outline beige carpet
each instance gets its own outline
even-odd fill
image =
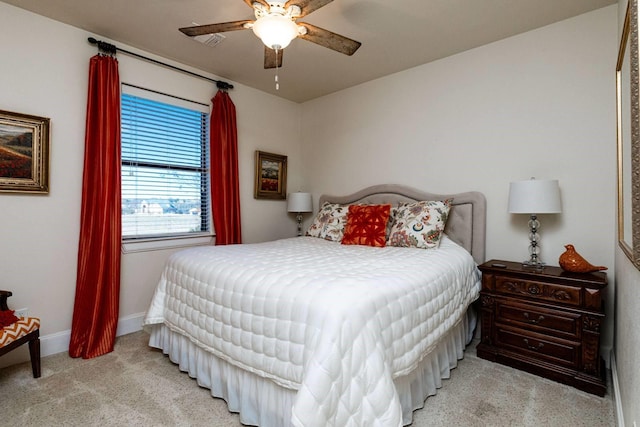
[[[147,335],[142,331],[118,338],[115,352],[91,360],[71,359],[64,353],[42,359],[42,378],[32,379],[30,365],[26,363],[0,369],[0,425],[15,426],[219,426],[240,426],[239,417],[228,412],[224,401],[211,397],[209,390],[200,387],[159,351],[147,346]],[[610,388],[604,399],[514,369],[479,359],[475,355],[475,343],[473,343],[436,396],[428,398],[423,409],[415,412],[413,426],[616,426]]]

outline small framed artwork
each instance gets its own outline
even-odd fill
[[[28,115],[0,110],[0,192],[25,193],[49,193],[49,135],[50,119],[42,117]]]
[[[255,163],[256,167],[255,175],[254,198],[259,199],[286,199],[287,165],[287,156],[274,154],[260,151],[256,151]]]

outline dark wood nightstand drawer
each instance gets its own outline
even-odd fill
[[[511,300],[504,300],[496,299],[496,305],[495,310],[496,316],[495,323],[504,323],[534,331],[562,338],[578,340],[580,332],[580,326],[579,322],[581,315],[577,313],[550,309],[529,304],[520,304]]]
[[[496,344],[505,348],[511,348],[517,351],[521,354],[527,354],[541,360],[546,360],[554,364],[574,368],[578,366],[580,352],[579,345],[573,342],[562,340],[554,340],[547,336],[534,334],[518,329],[504,328],[497,325]]]
[[[533,300],[563,303],[563,305],[568,305],[580,307],[581,303],[580,295],[581,291],[579,288],[548,283],[520,279],[516,277],[500,276],[495,276],[495,291],[506,295],[521,296]]]

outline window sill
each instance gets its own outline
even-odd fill
[[[200,236],[170,238],[152,239],[129,241],[122,241],[122,254],[161,250],[181,248],[209,245],[213,244],[216,236],[210,235],[198,235]]]

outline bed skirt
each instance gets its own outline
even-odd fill
[[[227,403],[229,411],[239,413],[242,424],[266,427],[291,427],[290,418],[296,391],[279,386],[272,381],[241,369],[213,355],[195,344],[187,337],[173,331],[161,324],[147,326],[150,333],[149,345],[163,350],[170,360],[178,365],[180,370],[197,380],[198,385],[210,389],[212,396],[224,399]],[[476,324],[476,313],[470,308],[462,321],[446,334],[432,352],[425,356],[417,368],[410,374],[393,379],[399,396],[403,414],[403,425],[412,424],[413,411],[424,407],[426,398],[435,394],[442,385],[442,379],[449,378],[451,369],[456,368],[458,360],[462,359],[466,345],[472,340]]]

